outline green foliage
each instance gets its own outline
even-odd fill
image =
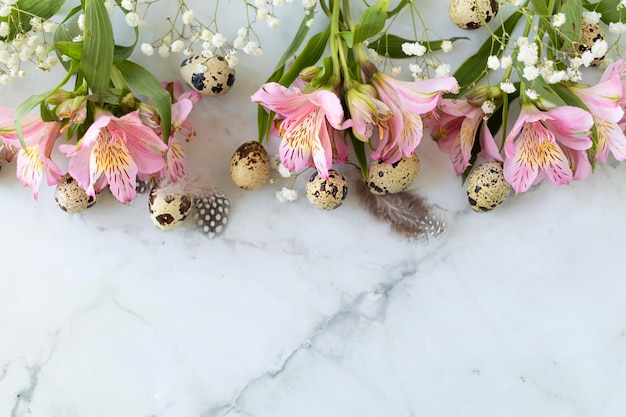
[[[376,51],[380,55],[396,59],[397,58],[407,58],[407,55],[402,50],[402,43],[415,43],[417,40],[410,40],[388,33],[384,33],[368,46],[368,47]],[[441,49],[441,46],[444,40],[448,40],[452,42],[455,42],[459,40],[470,40],[466,37],[451,37],[453,38],[432,41],[420,42],[430,51],[436,51]]]
[[[353,43],[356,44],[364,41],[381,32],[384,28],[387,17],[387,9],[389,4],[389,0],[379,0],[376,4],[367,8],[362,15],[354,30]]]
[[[83,48],[79,68],[82,75],[87,81],[91,90],[95,93],[101,93],[109,87],[114,50],[114,36],[109,14],[101,0],[85,0],[85,23]]]

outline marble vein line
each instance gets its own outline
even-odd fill
[[[390,281],[377,284],[373,289],[367,290],[358,294],[335,313],[325,319],[318,325],[314,327],[310,335],[289,352],[277,367],[252,378],[241,388],[235,393],[230,401],[213,407],[204,413],[202,417],[211,417],[224,416],[231,412],[236,412],[242,415],[249,415],[240,406],[247,392],[265,381],[274,379],[288,369],[290,363],[295,360],[298,353],[306,349],[314,348],[316,340],[323,334],[330,331],[347,317],[355,316],[364,317],[370,323],[380,320],[384,320],[386,311],[389,305],[389,294],[401,284],[411,278],[416,277],[422,263],[430,259],[428,255],[417,262],[404,262],[396,266],[387,268],[387,273],[395,277]],[[373,314],[364,313],[360,308],[364,300],[373,295],[380,304]]]

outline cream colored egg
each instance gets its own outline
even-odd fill
[[[581,55],[592,48],[596,41],[606,40],[606,35],[602,27],[598,24],[592,24],[581,21],[581,28],[579,40],[576,45],[577,53]],[[598,65],[604,58],[606,54],[601,57],[594,59],[591,63],[591,65]]]
[[[171,230],[181,225],[184,220],[186,219],[192,208],[192,199],[188,196],[183,194],[169,195],[158,192],[158,187],[156,184],[152,189],[149,196],[148,203],[150,216],[154,224],[161,230]]]
[[[420,167],[420,163],[418,158],[415,154],[411,157],[402,156],[402,159],[394,163],[387,163],[380,161],[373,161],[369,167],[367,183],[369,190],[374,194],[380,195],[387,194],[395,194],[405,189],[412,184],[418,175]]]
[[[224,94],[230,90],[235,81],[235,73],[234,69],[229,67],[228,63],[224,57],[216,55],[210,58],[205,58],[201,55],[198,55],[185,59],[181,64],[180,72],[183,79],[190,87],[202,94],[208,96],[219,96]]]
[[[230,166],[230,172],[233,182],[238,186],[247,190],[251,190],[259,188],[268,180],[270,172],[270,159],[265,149],[259,142],[253,141],[248,141],[243,144],[236,150],[231,159]]]
[[[95,198],[89,195],[80,187],[75,179],[68,174],[64,175],[56,186],[55,191],[55,202],[59,208],[68,213],[79,213],[93,206],[97,201],[99,197],[99,192]]]
[[[328,175],[328,179],[324,179],[316,171],[309,179],[306,186],[306,192],[307,198],[312,205],[317,208],[323,210],[332,210],[338,208],[343,202],[347,196],[348,190],[347,182],[342,174],[334,170],[329,170]]]
[[[484,22],[488,22],[494,17],[495,17],[499,9],[499,3],[495,0],[452,0],[449,7],[449,14],[452,21],[459,27],[463,29],[476,29],[481,27]]]
[[[467,191],[468,201],[472,209],[477,212],[486,212],[495,208],[505,201],[511,191],[511,187],[506,181],[504,177],[502,163],[493,161],[480,164],[472,171],[467,180]]]

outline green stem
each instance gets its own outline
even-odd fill
[[[341,68],[339,54],[339,19],[341,12],[341,7],[340,0],[332,0],[332,9],[330,31],[330,49],[331,53],[330,55],[333,66],[332,84],[337,85],[341,79]]]

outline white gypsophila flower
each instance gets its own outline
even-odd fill
[[[291,176],[292,174],[290,170],[283,165],[282,163],[278,163],[276,169],[281,176],[281,177],[286,178],[292,177]]]
[[[78,17],[77,22],[78,27],[81,31],[84,30],[85,26],[85,15],[81,13]]]
[[[539,77],[540,73],[539,69],[537,67],[533,66],[525,66],[523,70],[523,75],[522,75],[526,80],[530,81],[534,80]]]
[[[72,60],[72,58],[64,54],[61,55],[61,60],[64,62],[68,62]]]
[[[260,47],[255,51],[254,55],[258,57],[260,57],[264,55],[264,50]]]
[[[8,5],[2,5],[4,6],[0,7],[0,17],[6,17],[10,15],[12,10],[12,7]]]
[[[265,7],[267,3],[266,0],[255,0],[254,3],[257,8]]]
[[[56,28],[56,24],[53,22],[49,20],[47,20],[42,24],[42,28],[45,33],[49,33],[53,32]]]
[[[283,187],[281,190],[276,192],[276,196],[278,200],[282,203],[288,202],[292,202],[298,199],[298,191],[296,190]]]
[[[449,76],[449,75],[451,71],[451,66],[448,64],[443,63],[439,65],[438,65],[435,71],[436,75],[435,73],[436,78],[441,78]]]
[[[487,100],[481,104],[481,109],[486,115],[492,114],[496,109],[496,107],[493,101],[491,100]]]
[[[126,24],[131,27],[138,27],[140,23],[141,19],[138,13],[134,12],[130,12],[126,14],[125,19]]]
[[[535,90],[528,88],[525,91],[526,96],[530,99],[533,100],[537,100],[539,96],[539,95]]]
[[[512,57],[510,56],[505,56],[500,59],[500,65],[502,69],[506,69],[510,67],[512,65],[513,61]]]
[[[421,66],[417,64],[413,63],[411,64],[409,64],[409,69],[414,78],[415,77],[418,75],[422,74],[423,70]]]
[[[188,47],[183,50],[183,54],[186,56],[189,56],[194,55],[194,51],[193,48],[189,47]]]
[[[505,93],[510,94],[515,92],[516,90],[516,86],[515,88],[514,84],[509,81],[505,81],[500,83],[500,89]]]
[[[523,36],[521,36],[517,38],[516,42],[516,46],[519,47],[525,46],[529,44],[528,38]]]
[[[583,63],[582,58],[577,56],[578,57],[574,57],[569,60],[571,68],[576,68],[576,69],[583,65]]]
[[[206,48],[202,50],[201,55],[205,58],[212,58],[214,55],[213,51],[210,49]]]
[[[0,75],[0,84],[1,84],[5,85],[10,83],[12,80],[12,79],[8,74],[4,73]]]
[[[3,0],[3,3],[9,5],[13,5],[17,4],[18,0]]]
[[[26,76],[26,72],[23,70],[18,70],[17,72],[17,76],[20,78],[24,78]]]
[[[316,5],[317,1],[318,0],[302,0],[302,6],[307,9],[313,8]]]
[[[497,56],[491,55],[493,56],[489,56],[487,62],[487,67],[492,70],[498,70],[500,67],[501,66],[500,61]]]
[[[374,64],[378,65],[382,64],[385,60],[385,58],[380,56],[377,51],[371,48],[367,48],[367,53],[369,60],[373,62]]]
[[[621,22],[610,22],[609,25],[609,31],[614,34],[620,35],[626,33],[626,24]]]
[[[282,22],[281,19],[277,17],[274,15],[269,15],[267,19],[267,24],[269,28],[274,29],[279,28]]]
[[[218,32],[214,34],[212,38],[211,43],[214,47],[219,48],[223,46],[226,42],[227,40],[225,36]]]
[[[0,22],[0,37],[4,37],[8,36],[9,32],[9,24],[8,26],[7,22]]]
[[[195,17],[195,12],[192,10],[186,10],[183,14],[182,16],[182,20],[183,24],[188,25],[190,25],[193,21]]]
[[[142,43],[141,46],[141,51],[147,56],[152,56],[154,52],[154,47],[149,43]]]
[[[212,40],[213,34],[210,30],[206,29],[203,29],[200,34],[200,39],[204,41],[208,41],[210,42]]]
[[[267,9],[263,7],[259,7],[258,9],[257,7],[256,15],[259,20],[264,21],[268,19],[269,13]]]
[[[314,24],[315,22],[313,18],[309,19],[305,23],[307,27],[311,28]]]
[[[595,59],[595,58],[593,54],[590,50],[586,50],[581,56],[582,63],[584,67],[589,67],[591,64]]]
[[[237,35],[238,37],[245,38],[248,34],[248,29],[246,28],[240,28],[239,30],[238,28]]]
[[[601,58],[605,56],[608,50],[608,44],[604,39],[600,39],[595,42],[591,48],[591,52],[592,52],[595,58]]]
[[[115,9],[115,4],[112,2],[108,0],[104,2],[105,9],[106,9],[108,13],[112,13]]]
[[[238,37],[234,40],[233,45],[233,47],[237,49],[243,49],[246,44],[245,43],[245,39],[242,37]]]
[[[238,57],[232,54],[229,54],[225,56],[225,60],[226,60],[230,68],[234,68],[238,63]]]
[[[524,1],[525,0],[510,0],[510,3],[514,6],[518,7],[522,5]]]
[[[133,2],[130,0],[122,0],[121,5],[122,8],[127,11],[131,11],[134,9]]]
[[[621,4],[622,7],[626,7],[626,0],[621,0],[620,4]]]
[[[552,25],[557,28],[562,26],[566,21],[566,17],[564,13],[558,13],[552,16]]]
[[[285,1],[283,0],[273,0],[272,3],[273,6],[276,7],[282,7],[285,3]]]
[[[172,52],[177,53],[183,50],[184,46],[185,46],[183,41],[179,39],[173,42],[170,47]]]
[[[38,17],[32,17],[30,20],[31,29],[34,33],[38,33],[42,31],[42,20]]]
[[[535,43],[530,43],[519,46],[519,50],[517,58],[518,61],[523,63],[527,66],[531,65],[535,65],[538,61],[538,45]]]
[[[574,68],[567,68],[567,74],[570,81],[577,82],[581,81],[583,77],[582,78],[582,73],[579,69],[578,67]]]
[[[170,53],[170,49],[169,45],[165,44],[162,44],[158,49],[158,53],[162,58],[166,58],[168,57]]]
[[[250,55],[254,55],[256,51],[259,47],[258,43],[257,43],[253,41],[249,41],[242,49],[245,54]]]
[[[563,81],[567,81],[568,80],[568,76],[566,71],[561,70],[559,71],[555,71],[547,77],[544,77],[544,80],[549,84],[556,84]]]
[[[597,24],[599,23],[602,16],[602,14],[594,11],[585,11],[582,13],[582,17],[585,23],[590,24]]]
[[[396,66],[392,67],[390,74],[393,77],[398,77],[401,73],[402,68],[399,66]]]
[[[441,50],[445,53],[451,52],[453,48],[453,44],[452,42],[448,40],[443,40],[441,46]]]
[[[53,55],[49,55],[44,61],[48,67],[49,66],[51,68],[57,65],[58,61],[57,57]]]
[[[404,42],[401,46],[403,53],[408,56],[423,56],[426,51],[426,47],[422,45],[422,44],[418,42],[412,43],[408,42]]]

